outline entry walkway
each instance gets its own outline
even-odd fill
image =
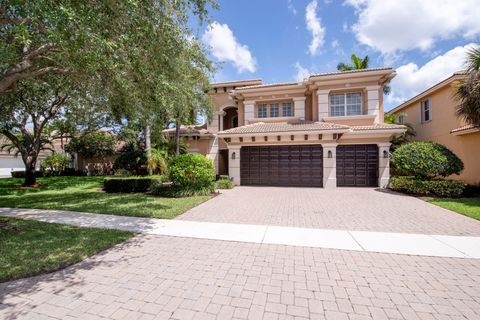
[[[321,229],[260,225],[220,223],[179,220],[167,220],[96,214],[52,210],[0,208],[0,215],[87,227],[93,227],[126,230],[146,234],[217,240],[232,241],[263,244],[271,244],[295,246],[373,252],[427,256],[480,259],[480,237],[381,232]]]

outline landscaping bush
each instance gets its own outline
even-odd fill
[[[205,156],[197,154],[184,154],[175,157],[169,162],[168,169],[170,179],[174,184],[191,190],[204,190],[213,189],[213,183],[215,175],[215,170],[212,161],[206,158]]]
[[[445,177],[454,174],[458,174],[463,170],[464,166],[462,160],[457,157],[454,153],[444,146],[433,142],[423,141],[418,142],[412,142],[402,145],[394,151],[391,157],[391,162],[396,174],[404,176],[413,176],[425,179],[439,177]]]
[[[25,177],[25,171],[12,171],[11,174],[12,178],[20,178],[24,179]],[[43,172],[41,171],[36,171],[36,177],[43,177]]]
[[[220,179],[215,182],[215,189],[231,189],[235,186],[233,182],[229,177],[221,176]]]
[[[169,184],[157,184],[152,186],[150,189],[150,194],[161,197],[176,198],[186,197],[199,196],[210,195],[214,191],[213,184],[205,187],[184,187],[179,185]]]
[[[145,152],[132,146],[126,146],[116,159],[113,166],[114,170],[125,170],[139,174],[142,170],[146,172],[146,168],[147,158]]]
[[[152,187],[159,186],[165,181],[167,180],[165,176],[158,176],[140,177],[137,176],[133,177],[108,177],[104,179],[104,191],[110,193],[144,193],[150,190]]]
[[[45,172],[48,175],[60,175],[61,172],[65,170],[70,161],[70,157],[64,154],[60,153],[55,153],[55,152],[48,155],[42,160],[41,161],[40,165],[41,171]]]
[[[426,180],[422,180],[414,177],[400,176],[398,177],[392,177],[390,180],[390,188],[397,191],[420,195],[434,195],[442,197],[456,197],[461,196],[465,188],[465,185],[463,181],[453,180],[442,180],[438,179]]]

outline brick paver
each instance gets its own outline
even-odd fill
[[[317,188],[242,187],[236,187],[194,208],[177,218],[187,220],[234,223],[272,225],[327,229],[357,230],[409,233],[456,235],[480,235],[480,222],[428,203],[413,197],[384,190],[368,188],[339,188],[332,190]]]
[[[149,235],[140,235],[126,242],[64,270],[27,279],[0,284],[0,319],[305,319],[443,319],[480,319],[480,260],[426,257],[246,243]]]

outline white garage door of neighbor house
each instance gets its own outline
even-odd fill
[[[18,171],[25,170],[25,168],[23,162],[21,158],[9,157],[0,157],[0,176],[9,176],[11,175],[11,171]]]

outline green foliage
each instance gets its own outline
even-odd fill
[[[152,148],[151,151],[150,156],[147,160],[147,169],[159,174],[163,173],[166,169],[167,164],[168,160],[168,155],[166,151],[158,149],[159,148]]]
[[[170,180],[175,184],[187,188],[195,189],[208,188],[212,188],[215,174],[215,170],[212,161],[208,159],[204,156],[199,154],[184,154],[174,157],[169,164],[168,168]]]
[[[461,196],[465,188],[465,185],[463,181],[455,180],[422,180],[417,178],[411,177],[401,176],[399,177],[391,177],[389,186],[393,190],[414,194],[421,195],[434,195],[442,197],[457,197]]]
[[[351,64],[341,63],[340,62],[337,66],[337,70],[342,71],[347,71],[361,69],[367,69],[369,66],[369,59],[368,55],[363,58],[363,59],[352,53],[351,58]]]
[[[148,191],[151,187],[162,184],[166,180],[166,176],[156,176],[140,177],[106,177],[104,181],[104,191],[108,193],[144,193]]]
[[[115,138],[111,135],[107,133],[99,131],[93,131],[76,137],[72,137],[68,144],[66,145],[65,150],[70,153],[77,153],[87,159],[98,158],[104,159],[106,157],[113,155],[115,150]]]
[[[60,153],[53,152],[45,157],[41,162],[40,167],[42,171],[47,172],[50,174],[60,174],[60,172],[64,171],[70,161],[70,157],[64,154]]]
[[[215,189],[230,189],[234,188],[235,185],[232,180],[228,177],[225,178],[221,177],[220,179],[215,182]]]
[[[12,178],[21,178],[23,179],[27,176],[26,175],[25,171],[12,171],[11,174]],[[42,177],[44,176],[44,172],[42,171],[35,171],[36,178],[37,177]]]
[[[475,70],[469,72],[466,78],[458,87],[456,93],[456,97],[460,102],[456,108],[456,115],[459,117],[464,119],[467,123],[475,125],[480,127],[480,70]]]
[[[126,145],[115,160],[113,167],[116,170],[124,170],[135,173],[139,173],[142,167],[146,165],[147,161],[147,157],[145,152],[136,146],[132,145]]]
[[[132,237],[134,233],[118,230],[94,228],[82,228],[73,226],[22,219],[0,217],[0,282],[31,276],[60,269],[81,261],[86,258]]]
[[[206,196],[211,195],[214,190],[213,183],[207,186],[201,187],[185,187],[177,185],[169,184],[171,185],[160,185],[156,184],[150,188],[150,194],[157,196],[169,198],[179,198],[199,196]]]
[[[392,136],[391,140],[390,141],[392,145],[391,146],[391,150],[393,151],[395,150],[401,145],[411,141],[414,136],[415,138],[416,134],[416,133],[414,129],[411,124],[408,123],[404,123],[406,124],[402,124],[408,129],[403,133],[396,135]],[[385,113],[384,116],[384,122],[388,124],[400,124],[399,121],[399,116],[404,115],[403,113],[395,114],[389,114]]]
[[[462,160],[457,157],[454,153],[444,146],[433,142],[425,141],[407,143],[402,145],[392,153],[391,162],[397,174],[407,176],[413,176],[425,179],[439,177],[445,177],[454,174],[458,174],[463,170],[464,166]]]

